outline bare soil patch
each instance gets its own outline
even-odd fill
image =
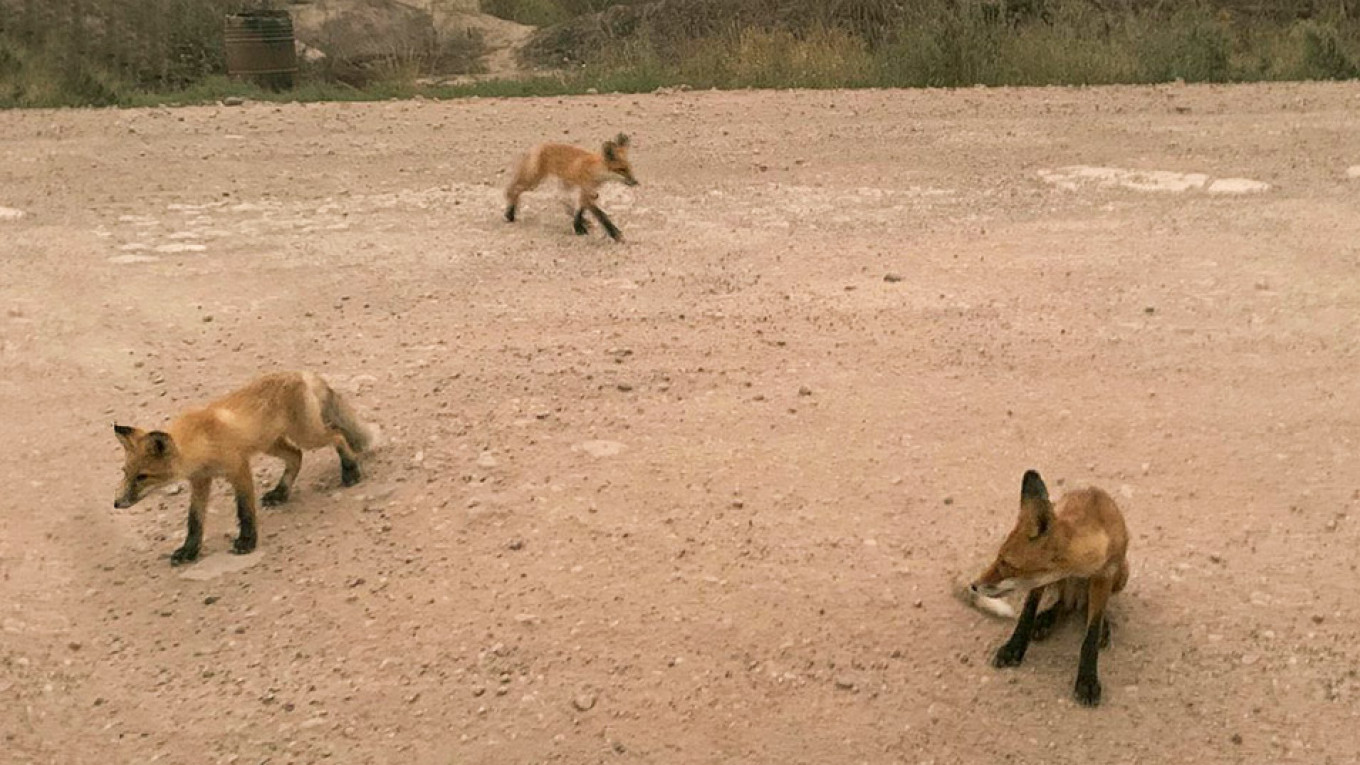
[[[1360,461],[1360,100],[1352,84],[922,92],[743,92],[543,99],[0,113],[0,483],[0,727],[7,761],[26,763],[995,762],[1354,762],[1360,713]],[[166,560],[182,537],[186,494],[111,508],[121,457],[110,423],[151,425],[276,367],[319,370],[386,432],[363,485],[344,490],[333,455],[309,454],[291,504],[263,511],[259,560],[190,579]],[[1102,659],[1105,705],[1091,712],[1071,702],[1080,631],[1069,627],[1006,672],[987,663],[1010,626],[961,606],[952,589],[992,551],[1015,516],[1021,474],[1038,467],[1054,490],[1093,482],[1121,501],[1132,533],[1130,588],[1114,600],[1115,640]],[[577,236],[551,190],[527,198],[519,224],[502,222],[500,190],[513,155],[541,139],[595,143],[628,131],[641,185],[601,199],[629,243]],[[209,513],[204,556],[224,554],[235,521],[223,490]],[[261,487],[281,468],[262,458]]]

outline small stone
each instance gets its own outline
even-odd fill
[[[478,685],[480,686],[474,686],[472,690],[472,695],[475,697],[481,697],[486,691],[486,687]]]
[[[1316,614],[1311,617],[1312,622],[1316,624],[1321,624],[1326,618],[1321,614]]]
[[[511,541],[508,545],[508,549],[513,551],[517,551],[523,549],[524,544],[523,540],[517,539]]]
[[[1238,733],[1234,733],[1229,739],[1233,744],[1237,745],[1241,745],[1243,742],[1243,737]]]
[[[1148,306],[1144,308],[1144,313],[1148,315],[1154,314],[1156,310],[1154,306]]]
[[[923,600],[918,599],[913,602],[913,607],[918,609],[923,608]]]
[[[202,323],[211,323],[215,318],[211,315],[206,315],[202,317]]]
[[[69,650],[73,651],[77,651],[81,649],[82,645],[80,642],[74,641],[70,641],[67,646]]]
[[[620,383],[616,385],[618,391],[625,392],[629,392],[633,390],[634,386],[628,383]]]
[[[842,676],[835,679],[835,686],[841,690],[853,690],[856,688],[856,684],[854,680],[848,677]]]
[[[214,604],[220,600],[219,596],[213,595],[204,597],[204,605],[210,605]]]
[[[947,496],[943,500],[943,504],[947,506],[952,505],[954,501],[952,497]]]
[[[575,696],[572,701],[573,707],[579,711],[583,712],[588,711],[594,707],[596,703],[596,698],[594,694],[588,693],[582,693]]]
[[[888,283],[897,283],[903,281],[903,277],[897,273],[889,273],[885,274],[884,281]]]
[[[801,386],[798,391],[798,395],[804,397],[811,396],[813,392],[811,388],[807,386]]]
[[[244,105],[245,101],[242,97],[231,96],[223,99],[222,102],[223,106],[232,107],[240,106]]]

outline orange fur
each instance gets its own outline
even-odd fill
[[[535,147],[520,160],[512,180],[506,191],[507,208],[504,215],[508,222],[515,221],[521,195],[538,187],[546,178],[557,177],[565,188],[578,190],[577,206],[573,213],[573,225],[577,234],[587,233],[585,214],[590,211],[614,240],[622,241],[622,234],[597,204],[599,187],[608,181],[617,180],[631,186],[639,184],[633,175],[628,155],[630,142],[626,135],[620,134],[615,139],[605,142],[600,152],[591,152],[576,146],[554,143],[546,143]]]
[[[1109,639],[1105,610],[1109,596],[1124,589],[1128,578],[1126,554],[1129,539],[1122,513],[1111,496],[1096,487],[1067,493],[1055,508],[1038,473],[1029,470],[1023,480],[1019,520],[1002,545],[993,564],[970,586],[976,595],[994,598],[1018,589],[1027,591],[1026,601],[1013,635],[997,652],[994,663],[998,667],[1019,665],[1031,639],[1043,639],[1068,614],[1085,608],[1087,629],[1075,691],[1078,702],[1088,706],[1099,703],[1101,690],[1097,675],[1097,651]],[[1058,592],[1054,603],[1041,614],[1037,610],[1046,588],[1051,586]]]
[[[357,420],[345,401],[314,373],[270,373],[200,409],[176,417],[164,430],[147,431],[117,424],[114,431],[125,449],[124,475],[114,507],[130,507],[157,489],[185,479],[191,483],[189,530],[185,544],[171,557],[174,564],[196,559],[202,535],[203,517],[213,478],[226,478],[235,490],[240,534],[233,549],[240,554],[253,550],[256,543],[256,503],[249,459],[262,452],[284,460],[286,469],[278,484],[262,498],[266,505],[286,502],[301,465],[303,450],[334,446],[341,459],[344,485],[355,484],[361,478],[356,453],[366,450],[373,432]]]

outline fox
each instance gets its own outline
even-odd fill
[[[1105,612],[1108,599],[1125,588],[1129,574],[1127,559],[1128,535],[1123,514],[1113,499],[1103,490],[1093,487],[1066,493],[1055,506],[1039,473],[1030,469],[1023,474],[1019,519],[1001,546],[994,562],[969,587],[980,598],[998,598],[1016,590],[1028,591],[1015,628],[1009,639],[996,651],[992,663],[997,669],[1021,665],[1031,640],[1043,640],[1070,614],[1085,607],[1086,625],[1073,697],[1083,706],[1096,707],[1101,701],[1102,690],[1098,675],[1098,652],[1109,645],[1110,627]],[[1051,606],[1039,612],[1041,599],[1048,588],[1054,588],[1057,596]]]
[[[564,189],[577,188],[578,202],[573,215],[573,229],[577,235],[585,235],[589,231],[585,216],[588,211],[595,217],[614,241],[622,243],[622,232],[597,205],[598,190],[606,181],[617,180],[630,187],[639,185],[629,160],[630,138],[621,132],[617,137],[604,143],[600,152],[596,153],[576,146],[556,143],[544,143],[533,148],[519,161],[512,180],[505,193],[507,205],[504,215],[507,222],[515,222],[521,194],[534,189],[548,176],[555,176],[560,180]]]
[[[260,452],[281,459],[286,467],[277,484],[259,499],[267,507],[287,502],[302,464],[303,451],[332,446],[340,456],[341,482],[348,488],[363,478],[358,456],[371,448],[378,429],[359,420],[347,401],[316,374],[303,371],[266,374],[230,394],[174,418],[163,430],[148,430],[115,423],[114,431],[125,452],[123,476],[115,497],[114,508],[129,508],[159,489],[187,479],[191,488],[185,543],[171,554],[171,564],[177,566],[198,559],[204,530],[204,517],[213,479],[222,476],[234,489],[239,531],[231,549],[235,554],[248,554],[258,546],[257,509],[250,460]]]

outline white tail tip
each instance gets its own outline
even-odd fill
[[[966,605],[992,617],[1009,620],[1016,618],[1017,613],[1013,605],[1008,601],[1002,598],[995,598],[981,595],[972,591],[967,585],[961,585],[955,589],[955,596]]]

